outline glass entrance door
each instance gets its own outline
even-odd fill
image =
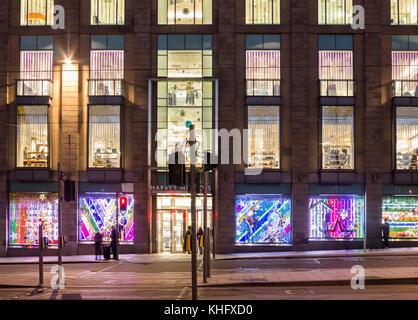
[[[162,244],[162,252],[183,253],[183,245],[184,223],[184,214],[182,210],[165,210],[160,213],[160,217]]]

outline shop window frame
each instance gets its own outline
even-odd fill
[[[54,16],[54,12],[52,12],[52,16],[51,18],[51,13],[48,12],[48,0],[42,0],[45,4],[45,24],[29,24],[29,16],[28,18],[29,12],[29,4],[28,6],[30,0],[20,0],[19,7],[19,24],[20,26],[29,27],[37,27],[52,26],[54,22],[53,20]],[[26,3],[26,11],[27,12],[23,13],[23,1],[27,2]],[[49,0],[53,3],[51,4],[52,8],[54,8],[55,2],[55,0]],[[25,15],[26,17],[25,19],[25,23],[22,23],[22,16]]]
[[[99,23],[100,11],[99,13],[100,2],[102,1],[103,2],[104,0],[90,0],[90,25],[93,26],[124,26],[126,23],[126,1],[128,0],[115,0],[116,2],[116,11],[115,15],[116,23]],[[119,1],[123,1],[123,23],[119,23],[118,21],[119,15]],[[96,1],[96,10],[97,16],[93,16],[93,10],[92,10],[94,3],[94,1]],[[94,18],[96,18],[96,22],[94,22]]]

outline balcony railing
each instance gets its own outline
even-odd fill
[[[392,83],[393,97],[418,97],[418,80],[393,80]]]
[[[105,80],[89,79],[89,96],[121,96],[123,95],[123,91],[122,80]]]
[[[19,96],[52,96],[52,80],[46,80],[34,79],[32,80],[16,80],[16,95]]]
[[[247,92],[247,96],[281,96],[281,90],[280,86],[281,84],[280,80],[246,80]]]
[[[320,80],[320,97],[355,97],[355,80]]]

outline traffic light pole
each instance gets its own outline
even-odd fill
[[[58,269],[59,275],[59,279],[61,279],[61,275],[62,259],[62,192],[61,183],[62,177],[61,164],[59,161],[58,166],[58,264],[59,268]]]
[[[43,265],[43,222],[41,222],[38,229],[39,243],[39,287],[43,287],[44,282]]]
[[[209,260],[210,256],[208,255],[209,251],[208,244],[208,239],[209,235],[207,229],[207,202],[208,174],[206,170],[204,173],[204,214],[203,221],[204,229],[204,233],[203,237],[204,243],[203,250],[204,248],[203,255],[203,283],[207,283],[208,273]]]
[[[196,155],[195,150],[195,146],[196,142],[195,137],[194,125],[190,125],[190,141],[189,139],[190,147],[190,163],[191,189],[191,211],[192,233],[191,239],[192,259],[192,295],[192,300],[198,300],[197,289],[197,267],[196,228],[196,190],[195,171]]]
[[[119,220],[120,200],[120,196],[118,188],[116,186],[116,245],[115,256],[115,260],[118,260],[119,256]]]

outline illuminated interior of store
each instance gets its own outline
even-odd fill
[[[396,113],[397,113],[396,118],[396,154],[397,170],[418,170],[418,108],[414,107],[398,107]]]
[[[125,14],[125,0],[91,0],[91,25],[119,25],[124,24]]]
[[[319,78],[321,80],[321,96],[354,96],[354,86],[352,81],[343,81],[346,80],[353,80],[353,51],[349,50],[319,50]]]
[[[322,109],[322,165],[323,169],[354,169],[354,126],[353,107],[329,106],[324,106]]]
[[[20,0],[21,10],[21,25],[52,25],[53,19],[53,14],[54,0]]]
[[[246,0],[246,24],[280,24],[280,0]]]
[[[418,13],[417,8],[417,0],[391,0],[391,16],[392,24],[418,24],[417,13]]]
[[[352,24],[352,12],[353,0],[318,0],[318,6],[319,24]]]
[[[395,80],[395,88],[394,88],[396,96],[418,96],[418,51],[392,51],[392,79]]]
[[[272,169],[280,169],[280,106],[248,106],[248,167],[252,168],[257,167]]]
[[[280,50],[246,50],[246,68],[247,90],[247,96],[280,96]]]
[[[48,106],[18,106],[17,125],[17,167],[48,167],[49,144],[48,141]]]
[[[157,194],[157,239],[159,252],[167,252],[178,253],[183,252],[184,237],[188,226],[191,226],[191,217],[190,212],[191,200],[190,196],[178,194]],[[197,223],[197,227],[196,232],[200,227],[204,227],[203,220],[204,210],[203,197],[199,195],[196,199]],[[209,195],[207,201],[208,209],[208,213],[207,227],[212,228],[212,199]]]
[[[109,105],[101,106],[99,105],[89,106],[89,167],[98,168],[120,168],[120,154],[121,156],[120,147],[121,132],[120,123],[120,106],[113,106]]]

